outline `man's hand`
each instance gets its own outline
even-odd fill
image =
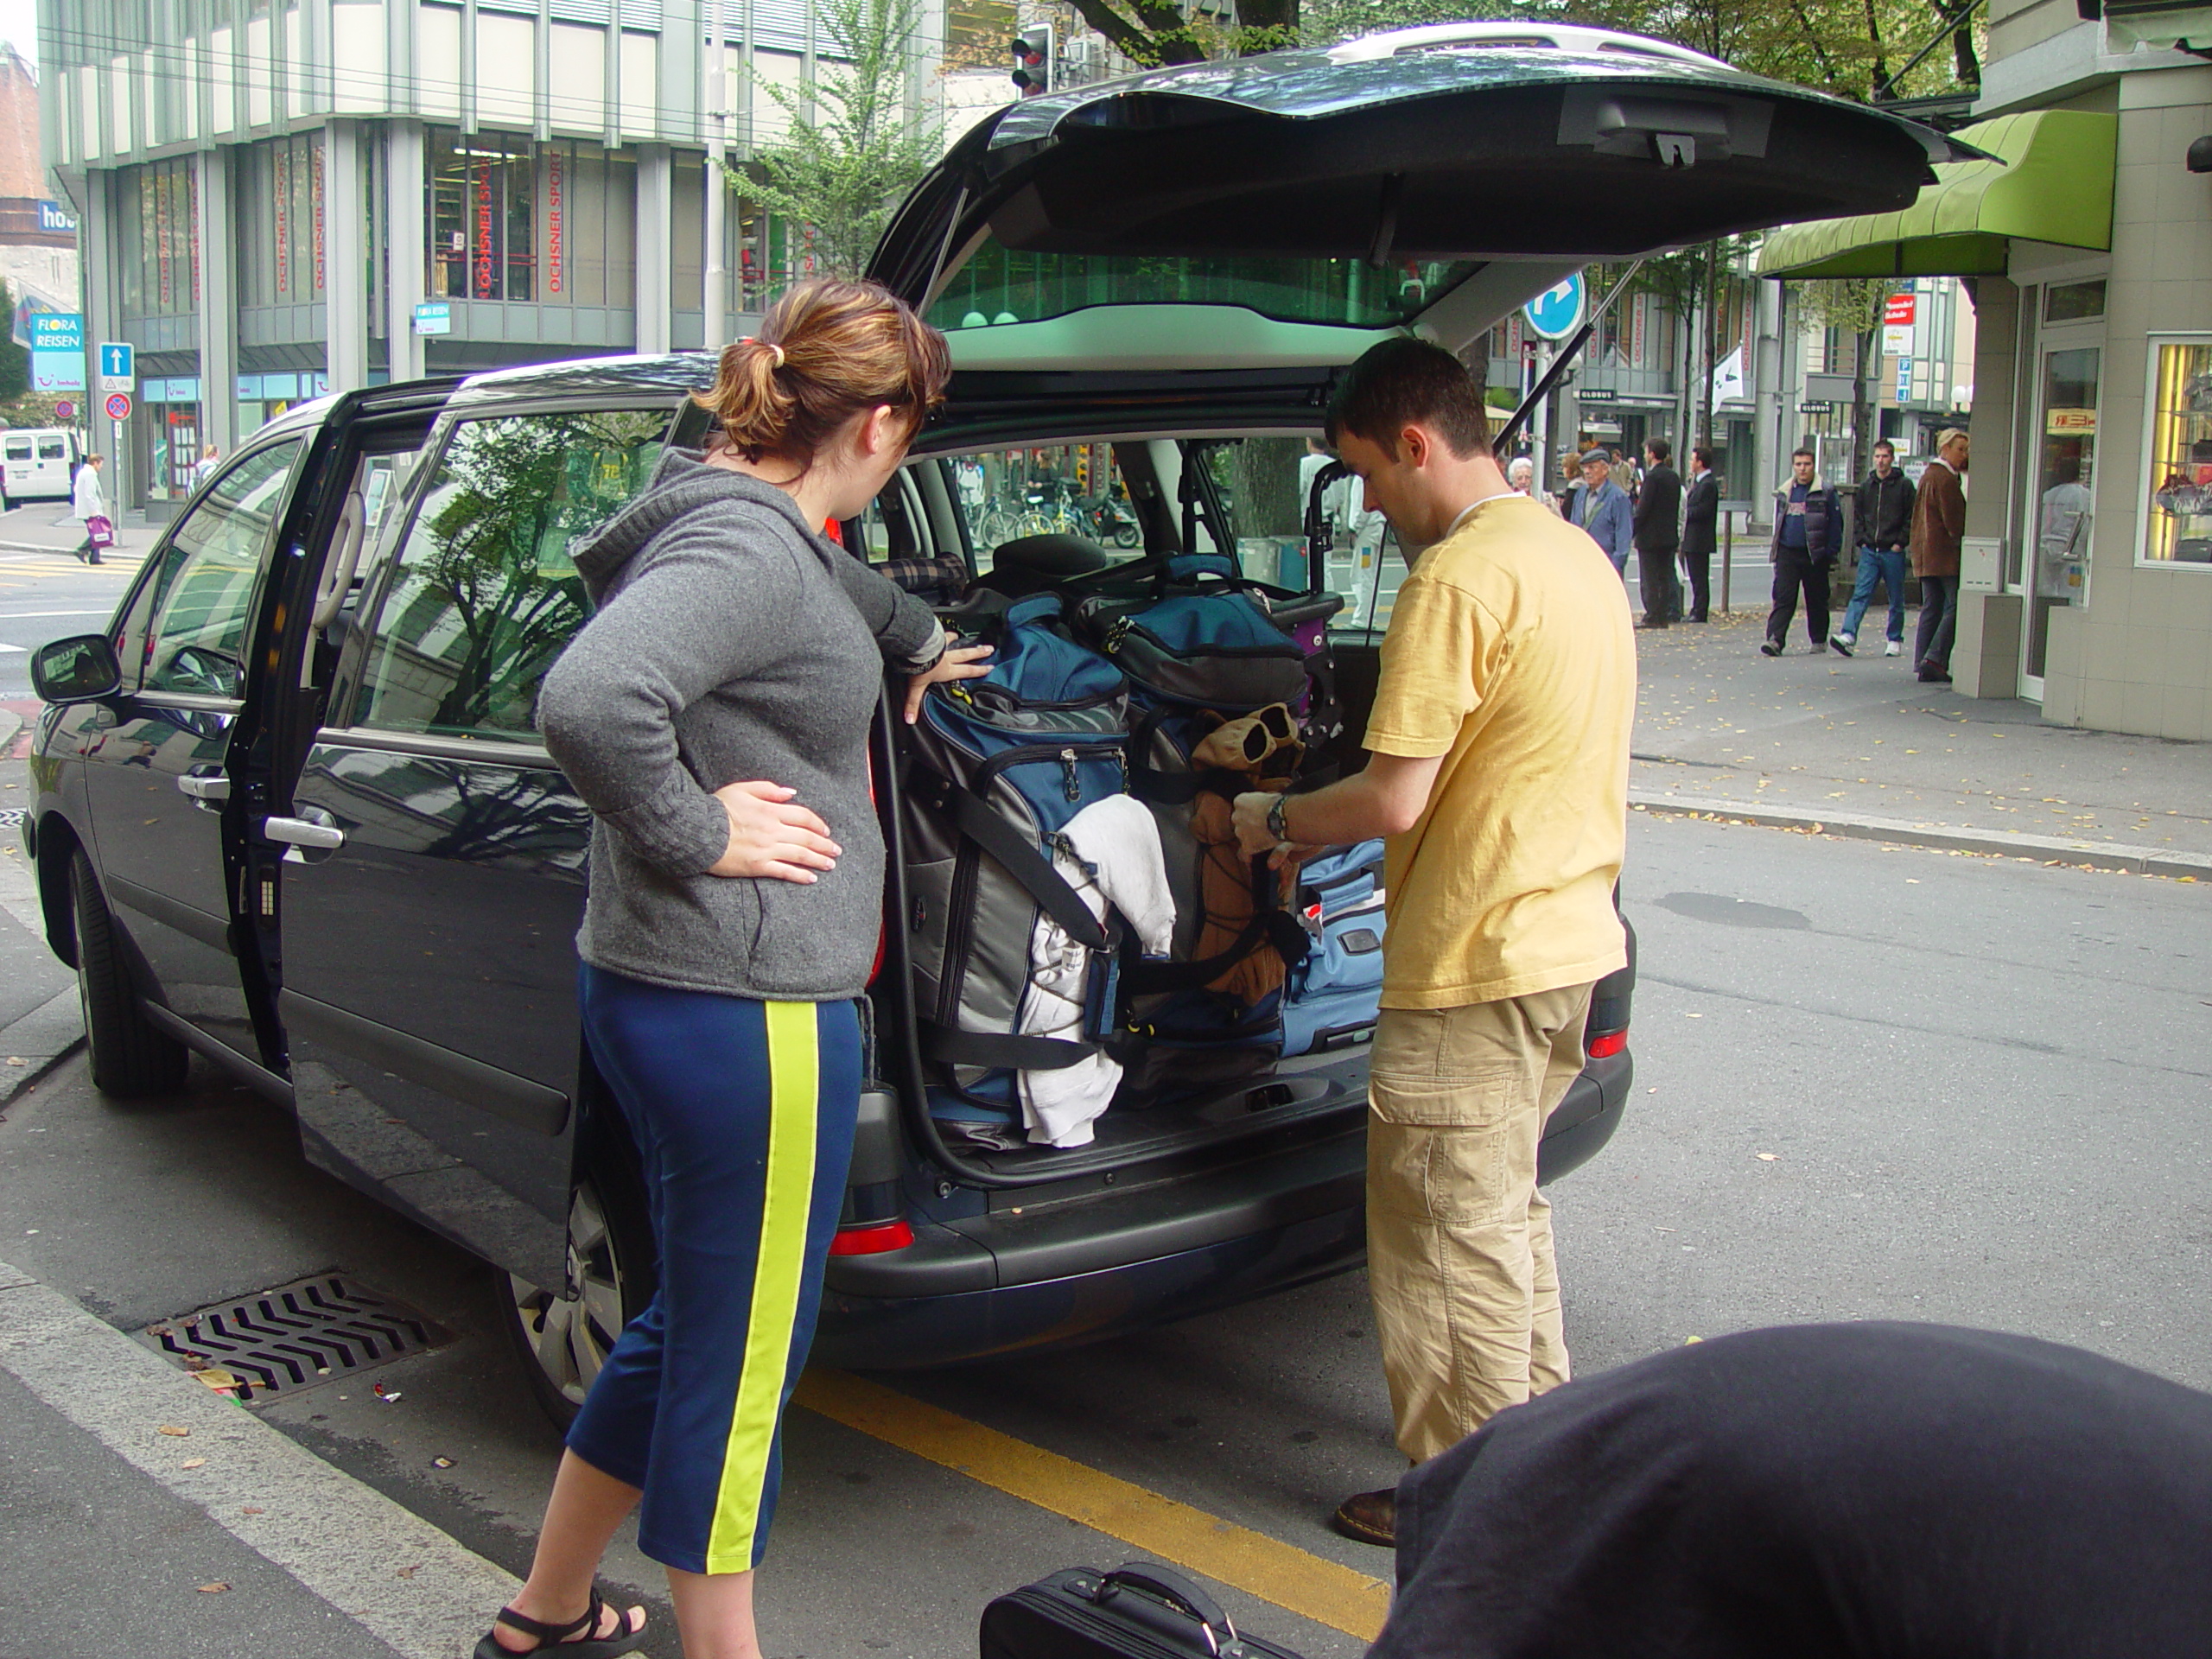
[[[1243,852],[1249,857],[1271,854],[1281,843],[1268,827],[1267,818],[1280,797],[1273,792],[1255,791],[1238,794],[1232,804],[1232,822]]]
[[[803,884],[818,881],[817,872],[833,869],[842,849],[829,836],[829,827],[815,812],[793,802],[797,791],[768,781],[737,781],[713,792],[729,819],[729,837],[726,851],[707,873],[727,879],[770,877]]]
[[[949,644],[936,664],[930,670],[910,677],[904,714],[906,724],[916,723],[927,688],[931,684],[982,677],[989,671],[985,660],[992,655],[992,648],[985,645],[956,646]]]

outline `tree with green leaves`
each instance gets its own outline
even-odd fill
[[[0,404],[11,403],[25,395],[29,389],[29,351],[15,343],[11,333],[0,336]],[[9,283],[0,280],[0,319],[12,324],[16,302]]]
[[[785,138],[757,152],[757,170],[727,168],[729,181],[742,195],[812,230],[816,260],[825,274],[849,276],[861,275],[896,207],[938,157],[938,133],[934,123],[909,109],[906,91],[920,16],[919,0],[815,0],[818,26],[828,43],[818,56],[814,80],[794,87],[754,74],[754,84],[782,111],[789,128]]]

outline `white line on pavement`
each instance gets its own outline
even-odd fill
[[[66,610],[18,612],[0,612],[0,620],[26,620],[48,618],[68,618],[89,616],[106,616],[111,612],[111,608],[98,610]]]
[[[18,645],[0,642],[0,652],[11,652],[21,653],[25,652],[28,648]]]
[[[219,1397],[129,1337],[15,1268],[0,1262],[0,1363],[56,1411],[291,1575],[313,1593],[356,1619],[408,1659],[447,1659],[467,1652],[518,1585],[514,1578],[372,1488],[315,1458],[236,1402]],[[160,1433],[162,1425],[189,1430],[184,1437]]]

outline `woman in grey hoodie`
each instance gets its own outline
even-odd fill
[[[643,1610],[605,1606],[592,1582],[607,1541],[634,1505],[641,1549],[666,1566],[686,1659],[756,1659],[751,1576],[763,1553],[778,1491],[781,1414],[807,1354],[853,1138],[861,1065],[857,1008],[878,943],[884,855],[868,787],[868,732],[887,663],[909,677],[909,720],[927,683],[982,674],[982,649],[951,649],[927,607],[815,532],[826,520],[856,517],[888,480],[950,375],[944,338],[874,284],[817,281],[795,289],[767,315],[761,335],[726,347],[707,405],[720,429],[703,453],[669,452],[645,493],[579,549],[575,562],[598,609],[543,684],[537,721],[549,748],[594,815],[587,915],[578,938],[584,1027],[594,1063],[618,1100],[642,1159],[660,1262],[658,1294],[615,1343],[571,1431],[526,1585],[478,1647],[478,1659],[544,1649],[576,1659],[610,1659],[643,1641]]]

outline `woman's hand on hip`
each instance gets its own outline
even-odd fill
[[[992,647],[982,645],[960,646],[949,643],[945,650],[931,669],[910,677],[905,709],[906,723],[916,723],[927,688],[932,684],[982,677],[989,671],[986,659],[992,655]]]
[[[764,780],[737,781],[714,791],[729,821],[729,839],[724,854],[707,873],[726,878],[773,878],[806,885],[818,880],[817,872],[833,869],[842,849],[829,836],[828,825],[812,810],[795,802],[796,790]]]

